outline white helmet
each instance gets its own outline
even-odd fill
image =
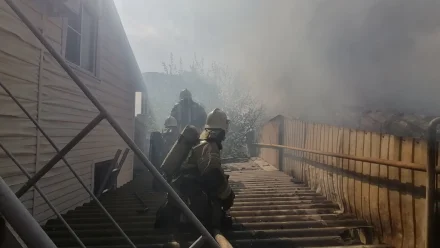
[[[205,127],[207,129],[221,129],[227,132],[229,127],[229,120],[227,119],[227,115],[223,111],[218,108],[215,108],[213,111],[208,114]]]
[[[170,116],[165,120],[164,126],[167,127],[177,127],[177,121],[174,117]]]

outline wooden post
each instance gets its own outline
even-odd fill
[[[278,133],[278,144],[280,145],[284,145],[285,142],[284,141],[285,120],[284,116],[280,116],[279,120]],[[282,171],[284,171],[284,149],[283,150],[282,148],[277,150],[279,151],[278,156],[279,170]]]

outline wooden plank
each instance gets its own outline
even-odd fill
[[[342,159],[337,158],[333,158],[332,162],[333,164],[337,169],[335,175],[335,185],[337,201],[341,208],[342,210],[344,207],[344,193],[342,185],[342,180],[343,176],[342,171]],[[343,136],[342,128],[334,127],[332,129],[332,152],[337,153],[342,153],[342,134]]]
[[[337,169],[334,168],[338,166],[334,163],[334,158],[329,156],[327,158],[327,164],[331,166],[331,170],[328,171],[328,175],[330,192],[330,199],[335,202],[338,202],[338,198],[337,193],[338,195],[337,187],[336,182],[337,184]],[[328,138],[326,146],[326,151],[328,152],[332,152],[335,145],[334,138],[334,133],[333,135],[334,128],[331,126],[327,126],[327,130],[326,130]]]
[[[307,153],[304,154],[305,160],[305,162],[304,162],[306,169],[306,178],[305,182],[311,187],[312,184],[311,179],[311,167],[308,161],[311,160],[311,154]],[[307,123],[306,126],[306,139],[305,146],[308,150],[309,149],[313,146],[311,145],[312,141],[312,125],[309,123]]]
[[[291,164],[294,160],[294,159],[290,157],[293,155],[292,152],[286,150],[285,148],[284,153],[283,159],[284,171],[285,173],[294,177],[295,177],[294,173],[295,174],[293,166]],[[284,141],[284,144],[291,144],[292,135],[291,130],[291,125],[290,120],[286,119],[284,123],[284,133],[283,137]]]
[[[369,192],[370,192],[371,183],[370,179],[371,171],[371,163],[362,163],[362,171],[361,171],[363,178],[362,185],[362,192],[361,196],[362,204],[362,217],[370,223],[372,222],[371,213],[370,196]],[[371,157],[371,149],[372,139],[371,141],[372,134],[369,132],[364,132],[363,134],[364,136],[363,141],[364,139],[362,156],[369,157]]]
[[[381,223],[383,234],[383,240],[386,244],[392,242],[392,233],[391,220],[392,222],[391,214],[390,199],[389,194],[390,196],[390,190],[385,186],[381,186],[379,189],[379,206]],[[380,158],[385,159],[389,159],[390,155],[389,156],[390,150],[390,139],[391,139],[390,135],[382,135],[380,155]],[[388,179],[389,175],[389,167],[384,165],[380,165],[379,172],[381,178]]]
[[[425,246],[424,229],[425,231],[425,214],[426,198],[423,196],[414,196],[412,204],[414,211],[414,224],[415,228],[414,241],[414,248],[424,248]],[[417,140],[414,143],[414,162],[421,164],[427,164],[427,145],[426,141],[422,140],[423,141]],[[426,186],[426,180],[427,174],[426,172],[414,171],[414,187],[416,192],[419,192],[419,188],[422,189]]]
[[[319,133],[318,134],[319,127],[315,124],[313,124],[311,146],[311,148],[316,150],[318,145],[317,144],[318,137]],[[311,165],[310,167],[311,171],[312,189],[317,190],[318,188],[318,186],[317,181],[318,183],[317,176],[317,169],[315,166]],[[314,154],[312,154],[311,157],[312,157],[312,161],[315,162],[319,159],[318,155]]]
[[[401,206],[402,234],[402,247],[409,248],[415,247],[415,225],[415,215],[413,205],[413,198],[412,194],[406,192],[413,192],[413,181],[414,173],[412,170],[404,169],[399,170],[401,174],[400,176],[402,185],[406,190],[402,189],[401,193]],[[411,138],[403,138],[401,146],[401,160],[408,162],[413,162],[413,158],[414,140]]]
[[[325,193],[328,199],[332,199],[332,190],[330,184],[330,178],[328,170],[325,168],[322,169],[324,187],[325,189]],[[328,125],[322,125],[321,132],[322,139],[321,144],[321,151],[328,151],[329,135],[329,129]],[[329,164],[328,159],[329,161],[328,156],[322,156],[322,163],[326,165],[328,165]]]
[[[370,203],[370,208],[371,222],[375,230],[378,235],[380,240],[384,234],[381,220],[380,205],[380,199],[379,194],[380,186],[379,188],[380,168],[380,164],[371,164],[371,173],[370,190],[368,199]],[[381,146],[382,138],[380,134],[376,133],[371,133],[371,158],[380,158],[381,150]],[[382,191],[386,194],[386,190],[382,187]]]
[[[347,159],[343,159],[342,161],[343,169],[344,169],[342,182],[344,191],[344,198],[343,196],[344,202],[344,210],[350,212],[352,212],[349,210],[351,210],[349,201],[350,197],[349,192],[349,177],[348,177],[346,172],[344,172],[349,170],[349,160]],[[342,152],[347,155],[349,154],[350,144],[350,130],[345,128],[342,130],[343,134],[343,139]]]
[[[299,135],[296,141],[298,146],[304,148],[305,146],[305,123],[301,121],[299,121],[298,130]],[[298,167],[300,171],[299,175],[301,181],[304,181],[306,169],[304,163],[304,153],[302,152],[297,152],[299,158],[300,156],[300,160],[298,162]]]
[[[397,247],[401,247],[403,238],[402,236],[403,230],[402,223],[402,219],[401,196],[399,190],[395,189],[391,189],[389,192],[389,199],[388,199],[391,211],[391,232],[392,244],[396,244]],[[393,136],[390,137],[389,156],[389,160],[401,160],[400,154],[401,148],[402,143],[401,138]],[[388,180],[400,182],[401,180],[400,176],[401,174],[399,168],[388,167]]]
[[[348,202],[350,207],[350,212],[354,214],[358,214],[356,212],[356,184],[355,180],[353,176],[349,176],[348,185],[349,198]],[[349,155],[356,155],[356,144],[357,146],[356,136],[357,132],[354,130],[350,129],[350,136]],[[349,172],[352,173],[356,171],[356,162],[350,159],[349,164]]]
[[[317,168],[317,173],[318,171],[317,177],[319,188],[321,193],[327,196],[327,187],[324,175],[324,170],[320,168]],[[318,124],[317,136],[317,150],[322,151],[324,148],[324,125],[320,124]],[[322,155],[318,155],[318,161],[317,159],[318,164],[324,164],[324,156]]]
[[[306,123],[302,121],[301,122],[301,128],[300,126],[301,133],[300,140],[298,141],[300,145],[300,147],[305,148],[306,144]],[[307,169],[305,164],[304,162],[305,158],[305,154],[303,151],[302,153],[298,153],[300,154],[302,159],[301,160],[300,164],[301,172],[301,181],[305,181],[306,173]]]
[[[361,178],[363,177],[362,172],[362,162],[356,160],[355,165],[355,175],[360,176],[358,179],[355,179],[355,186],[354,190],[355,194],[355,210],[356,214],[359,218],[363,218],[363,207],[364,209],[362,198],[362,180]],[[364,136],[365,136],[363,131],[356,131],[355,135],[356,135],[355,155],[358,156],[363,156],[364,146]]]

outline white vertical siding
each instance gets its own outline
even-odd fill
[[[22,102],[52,138],[60,149],[64,146],[99,113],[96,109],[61,68],[50,54],[45,52],[40,66],[41,48],[36,39],[12,12],[4,2],[0,0],[0,35],[2,42],[0,49],[0,78]],[[120,37],[124,34],[113,5],[110,1],[104,1],[99,23],[99,77],[95,77],[83,72],[75,70],[92,92],[118,121],[131,138],[134,133],[134,104],[135,94],[133,69],[127,66],[130,56],[124,49],[126,40]],[[34,173],[36,168],[41,169],[56,153],[44,137],[39,138],[37,145],[36,129],[5,94],[0,89],[0,139],[14,154],[30,173]],[[117,149],[123,149],[127,147],[107,121],[103,121],[65,157],[88,186],[92,188],[93,164],[102,161],[112,159]],[[89,196],[65,165],[61,161],[40,180],[39,185],[59,211],[64,212],[90,200]],[[63,18],[44,17],[33,8],[31,2],[23,0],[22,10],[45,30],[45,35],[57,50],[61,52],[65,38]],[[32,190],[21,199],[39,222],[43,223],[55,215],[39,195]],[[15,191],[27,180],[4,154],[0,152],[0,174]],[[132,180],[133,155],[131,151],[118,178],[118,186]],[[7,41],[4,47],[3,40]]]

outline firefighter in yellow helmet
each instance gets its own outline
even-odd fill
[[[199,143],[193,147],[186,162],[181,166],[180,171],[171,182],[172,185],[193,212],[204,225],[209,229],[222,229],[230,227],[232,222],[227,213],[232,206],[235,198],[235,195],[230,186],[228,180],[229,176],[225,175],[224,171],[221,166],[221,158],[220,153],[222,149],[222,143],[228,130],[229,122],[225,113],[217,108],[208,114],[205,127],[201,134]],[[158,228],[166,228],[175,223],[186,223],[186,219],[177,206],[172,201],[168,201],[166,205],[158,212],[155,226]]]
[[[180,92],[180,98],[178,103],[174,105],[171,111],[170,115],[176,119],[180,132],[188,125],[192,125],[196,127],[200,130],[202,130],[205,123],[207,117],[205,109],[197,102],[193,101],[191,92],[187,89],[185,89]]]

